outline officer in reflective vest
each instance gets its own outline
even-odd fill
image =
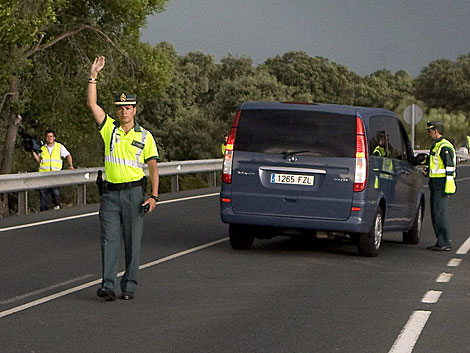
[[[39,172],[54,172],[62,170],[63,165],[62,158],[66,158],[69,166],[69,169],[74,170],[72,159],[72,156],[65,146],[60,143],[55,141],[56,137],[54,130],[46,130],[46,142],[42,147],[39,155],[33,150],[32,152],[35,159],[39,164]],[[40,211],[44,211],[49,209],[49,195],[51,195],[52,201],[55,210],[60,209],[60,187],[56,187],[52,188],[39,189],[40,199]]]
[[[376,135],[378,144],[373,151],[373,156],[383,157],[378,163],[378,168],[374,168],[375,178],[374,186],[377,190],[380,185],[379,178],[381,179],[392,180],[393,168],[393,162],[391,158],[391,153],[388,145],[388,141],[387,136],[385,130],[379,130]],[[392,190],[389,191],[392,192]]]
[[[224,143],[221,144],[221,150],[223,157],[225,154],[226,146],[228,139],[228,135],[224,135]]]
[[[470,135],[467,135],[466,138],[466,143],[467,153],[470,154]]]
[[[429,250],[440,251],[450,251],[451,249],[448,221],[448,196],[456,191],[455,179],[456,163],[456,155],[454,146],[448,140],[443,137],[443,123],[438,121],[432,122],[427,122],[427,128],[429,135],[434,141],[430,151],[428,167],[423,173],[429,177],[430,200],[431,206],[431,215],[434,229],[437,239],[436,244],[428,247]]]
[[[140,248],[143,230],[143,217],[145,213],[150,213],[157,207],[159,178],[157,165],[158,153],[154,138],[151,133],[135,122],[134,118],[136,113],[136,95],[121,94],[116,97],[115,103],[118,120],[111,119],[97,103],[97,91],[98,73],[105,67],[105,58],[101,56],[95,59],[91,66],[87,94],[87,103],[97,124],[105,146],[105,171],[106,181],[102,185],[102,190],[100,210],[102,265],[102,283],[96,294],[109,302],[115,299],[114,287],[117,281],[120,247],[120,239],[123,238],[125,250],[125,272],[120,282],[121,292],[121,299],[128,300],[133,299],[137,284],[137,275],[139,267]],[[151,195],[145,199],[146,185],[146,179],[143,167],[147,162],[152,190]]]

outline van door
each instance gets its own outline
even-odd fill
[[[370,119],[371,133],[375,138],[378,151],[384,149],[384,156],[381,157],[381,171],[382,177],[380,190],[384,192],[387,208],[387,216],[385,220],[386,227],[390,229],[397,228],[402,228],[412,220],[415,214],[415,209],[416,199],[420,183],[417,180],[416,169],[411,165],[410,160],[409,151],[407,147],[408,141],[406,133],[400,122],[396,118],[387,116],[377,116]],[[384,143],[382,148],[380,141]],[[380,139],[384,136],[384,140]]]
[[[403,219],[403,223],[407,224],[411,223],[415,216],[417,211],[418,197],[421,189],[422,181],[422,177],[419,170],[413,164],[413,160],[412,151],[406,130],[401,123],[397,121],[397,123],[399,130],[402,147],[402,154],[397,157],[397,174],[398,178],[396,187],[399,193],[399,201],[403,206],[403,211],[400,217]]]
[[[232,208],[235,213],[266,215],[282,217],[300,217],[337,220],[345,220],[350,216],[352,201],[354,177],[356,134],[356,120],[354,116],[307,110],[280,110],[259,109],[241,111],[233,156],[232,191]]]

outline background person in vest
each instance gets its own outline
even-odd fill
[[[102,283],[96,294],[101,298],[110,301],[115,299],[114,287],[117,281],[117,277],[120,249],[120,239],[123,238],[125,250],[125,273],[120,282],[121,292],[121,299],[128,300],[133,299],[137,284],[137,275],[139,267],[141,242],[143,230],[143,218],[145,209],[149,213],[155,209],[158,201],[158,194],[159,178],[157,165],[158,153],[155,141],[151,133],[135,122],[136,106],[136,95],[120,94],[115,101],[116,111],[118,117],[117,121],[111,118],[97,103],[97,89],[98,73],[105,67],[105,59],[103,55],[94,60],[91,66],[87,97],[87,103],[97,124],[105,146],[105,168],[106,182],[102,183],[103,191],[100,199],[101,203],[100,208],[102,267]],[[146,180],[143,168],[144,162],[148,164],[149,173],[152,189],[150,197],[144,199]]]
[[[429,177],[430,200],[431,206],[431,215],[434,229],[437,239],[436,244],[426,249],[437,251],[450,251],[451,249],[448,221],[448,195],[456,192],[455,179],[456,157],[454,145],[443,137],[443,126],[442,122],[437,121],[435,122],[427,122],[427,128],[429,135],[434,141],[430,151],[429,161],[427,169],[422,172]]]
[[[62,159],[66,158],[70,170],[76,169],[73,167],[72,156],[65,146],[60,143],[55,141],[56,138],[54,130],[46,130],[46,143],[41,147],[41,151],[39,155],[33,150],[32,152],[35,159],[39,164],[39,172],[53,172],[62,170],[63,164]],[[60,209],[60,191],[59,187],[53,187],[55,188],[39,189],[40,197],[40,211],[44,211],[49,209],[49,195],[51,195],[55,210]]]
[[[224,136],[224,143],[221,144],[221,151],[223,156],[225,155],[226,145],[228,140],[228,136],[226,133]]]

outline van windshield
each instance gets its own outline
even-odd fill
[[[356,129],[356,120],[351,116],[346,115],[313,111],[283,110],[242,110],[240,117],[234,148],[238,151],[244,151],[264,153],[280,153],[287,157],[293,155],[301,155],[335,157],[355,157]]]

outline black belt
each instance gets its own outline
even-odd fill
[[[143,186],[145,182],[145,177],[141,179],[136,181],[123,183],[115,183],[105,182],[105,190],[114,191],[120,190],[129,189],[134,187]]]

